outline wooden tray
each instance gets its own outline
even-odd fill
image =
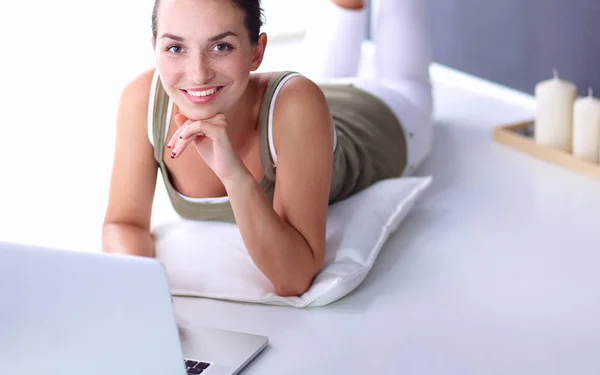
[[[573,154],[536,143],[533,137],[534,131],[534,120],[525,122],[501,126],[494,129],[493,134],[494,141],[554,164],[558,165],[589,177],[600,180],[600,165],[588,161],[574,156]]]

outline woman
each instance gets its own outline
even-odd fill
[[[334,83],[318,85],[304,76],[290,72],[272,73],[250,73],[259,69],[267,44],[267,36],[261,32],[260,0],[156,0],[152,21],[156,68],[139,76],[123,90],[118,113],[116,145],[109,200],[103,231],[103,251],[150,257],[154,255],[150,221],[157,171],[161,170],[173,207],[185,219],[236,222],[251,258],[281,296],[300,295],[308,289],[323,263],[328,205],[351,195],[379,180],[410,174],[428,153],[431,136],[431,101],[428,72],[430,49],[422,0],[380,0],[373,3],[373,35],[377,76],[374,81],[358,77],[342,80],[335,79],[356,76],[367,15],[364,0],[330,0],[317,13],[326,22],[310,21],[315,27],[307,33],[306,59],[312,63],[310,74],[321,79],[333,79]]]

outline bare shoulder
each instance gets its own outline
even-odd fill
[[[149,102],[150,91],[155,69],[151,68],[138,75],[125,85],[121,93],[121,104],[126,104],[130,106],[134,106],[138,109],[142,108],[146,109]]]
[[[315,82],[304,76],[300,75],[291,78],[282,86],[278,95],[278,101],[284,102],[286,107],[290,106],[294,107],[298,106],[298,110],[308,105],[327,105],[326,100],[322,90]]]
[[[298,75],[292,77],[282,85],[276,99],[273,111],[273,141],[277,155],[282,155],[293,149],[300,148],[306,151],[310,150],[319,154],[331,153],[331,147],[334,134],[333,120],[326,97],[319,85],[305,76]]]
[[[295,133],[299,131],[307,132],[305,131],[318,132],[325,135],[330,132],[332,119],[328,104],[325,96],[318,84],[306,77],[299,75],[291,78],[282,86],[278,94],[273,113],[274,118],[275,128],[285,128],[287,133]],[[285,123],[284,127],[276,125],[278,124]],[[277,143],[277,136],[275,136],[275,143]]]
[[[278,94],[277,102],[284,102],[287,104],[303,106],[305,102],[310,103],[320,102],[326,105],[326,101],[322,91],[318,84],[303,75],[297,75],[290,78],[281,88]],[[257,73],[253,74],[253,78],[261,85],[266,88],[268,85],[280,72],[267,72],[263,73]]]

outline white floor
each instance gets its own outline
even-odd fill
[[[533,113],[532,99],[435,65],[436,129],[434,152],[418,174],[435,176],[432,187],[383,250],[368,279],[354,294],[327,308],[311,310],[233,304],[218,301],[179,299],[175,304],[186,319],[220,327],[256,332],[270,336],[274,347],[249,368],[248,374],[356,374],[360,373],[471,374],[600,374],[600,364],[595,357],[600,349],[600,251],[600,183],[495,144],[490,136],[494,126],[530,118]],[[33,101],[28,87],[19,86],[20,76],[8,77],[15,96],[2,127],[5,154],[0,189],[0,239],[98,252],[100,228],[106,198],[112,153],[114,117],[120,84],[133,69],[129,64],[127,74],[87,70],[79,66],[65,67],[63,63],[29,64],[28,80],[56,90]],[[291,43],[269,53],[264,70],[281,67],[296,69],[298,47]],[[167,209],[159,194],[157,213]],[[56,74],[45,76],[50,66]]]
[[[600,241],[597,217],[600,212],[600,183],[501,146],[491,141],[494,126],[532,118],[534,103],[531,97],[434,65],[436,105],[436,132],[434,152],[418,174],[435,176],[432,187],[384,248],[366,281],[350,296],[325,308],[306,310],[236,304],[198,299],[178,299],[176,306],[184,319],[207,325],[268,335],[274,346],[249,369],[248,374],[487,374],[599,374],[600,365],[596,357],[600,347]]]

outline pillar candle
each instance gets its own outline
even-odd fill
[[[536,105],[535,122],[535,141],[541,144],[566,151],[571,153],[572,147],[573,109],[574,102],[577,96],[577,87],[571,82],[560,79],[555,69],[554,74],[554,78],[544,81],[538,83],[535,88]]]
[[[588,96],[576,100],[574,106],[573,129],[573,155],[597,164],[600,156],[600,100],[593,97],[593,93],[590,87]]]

